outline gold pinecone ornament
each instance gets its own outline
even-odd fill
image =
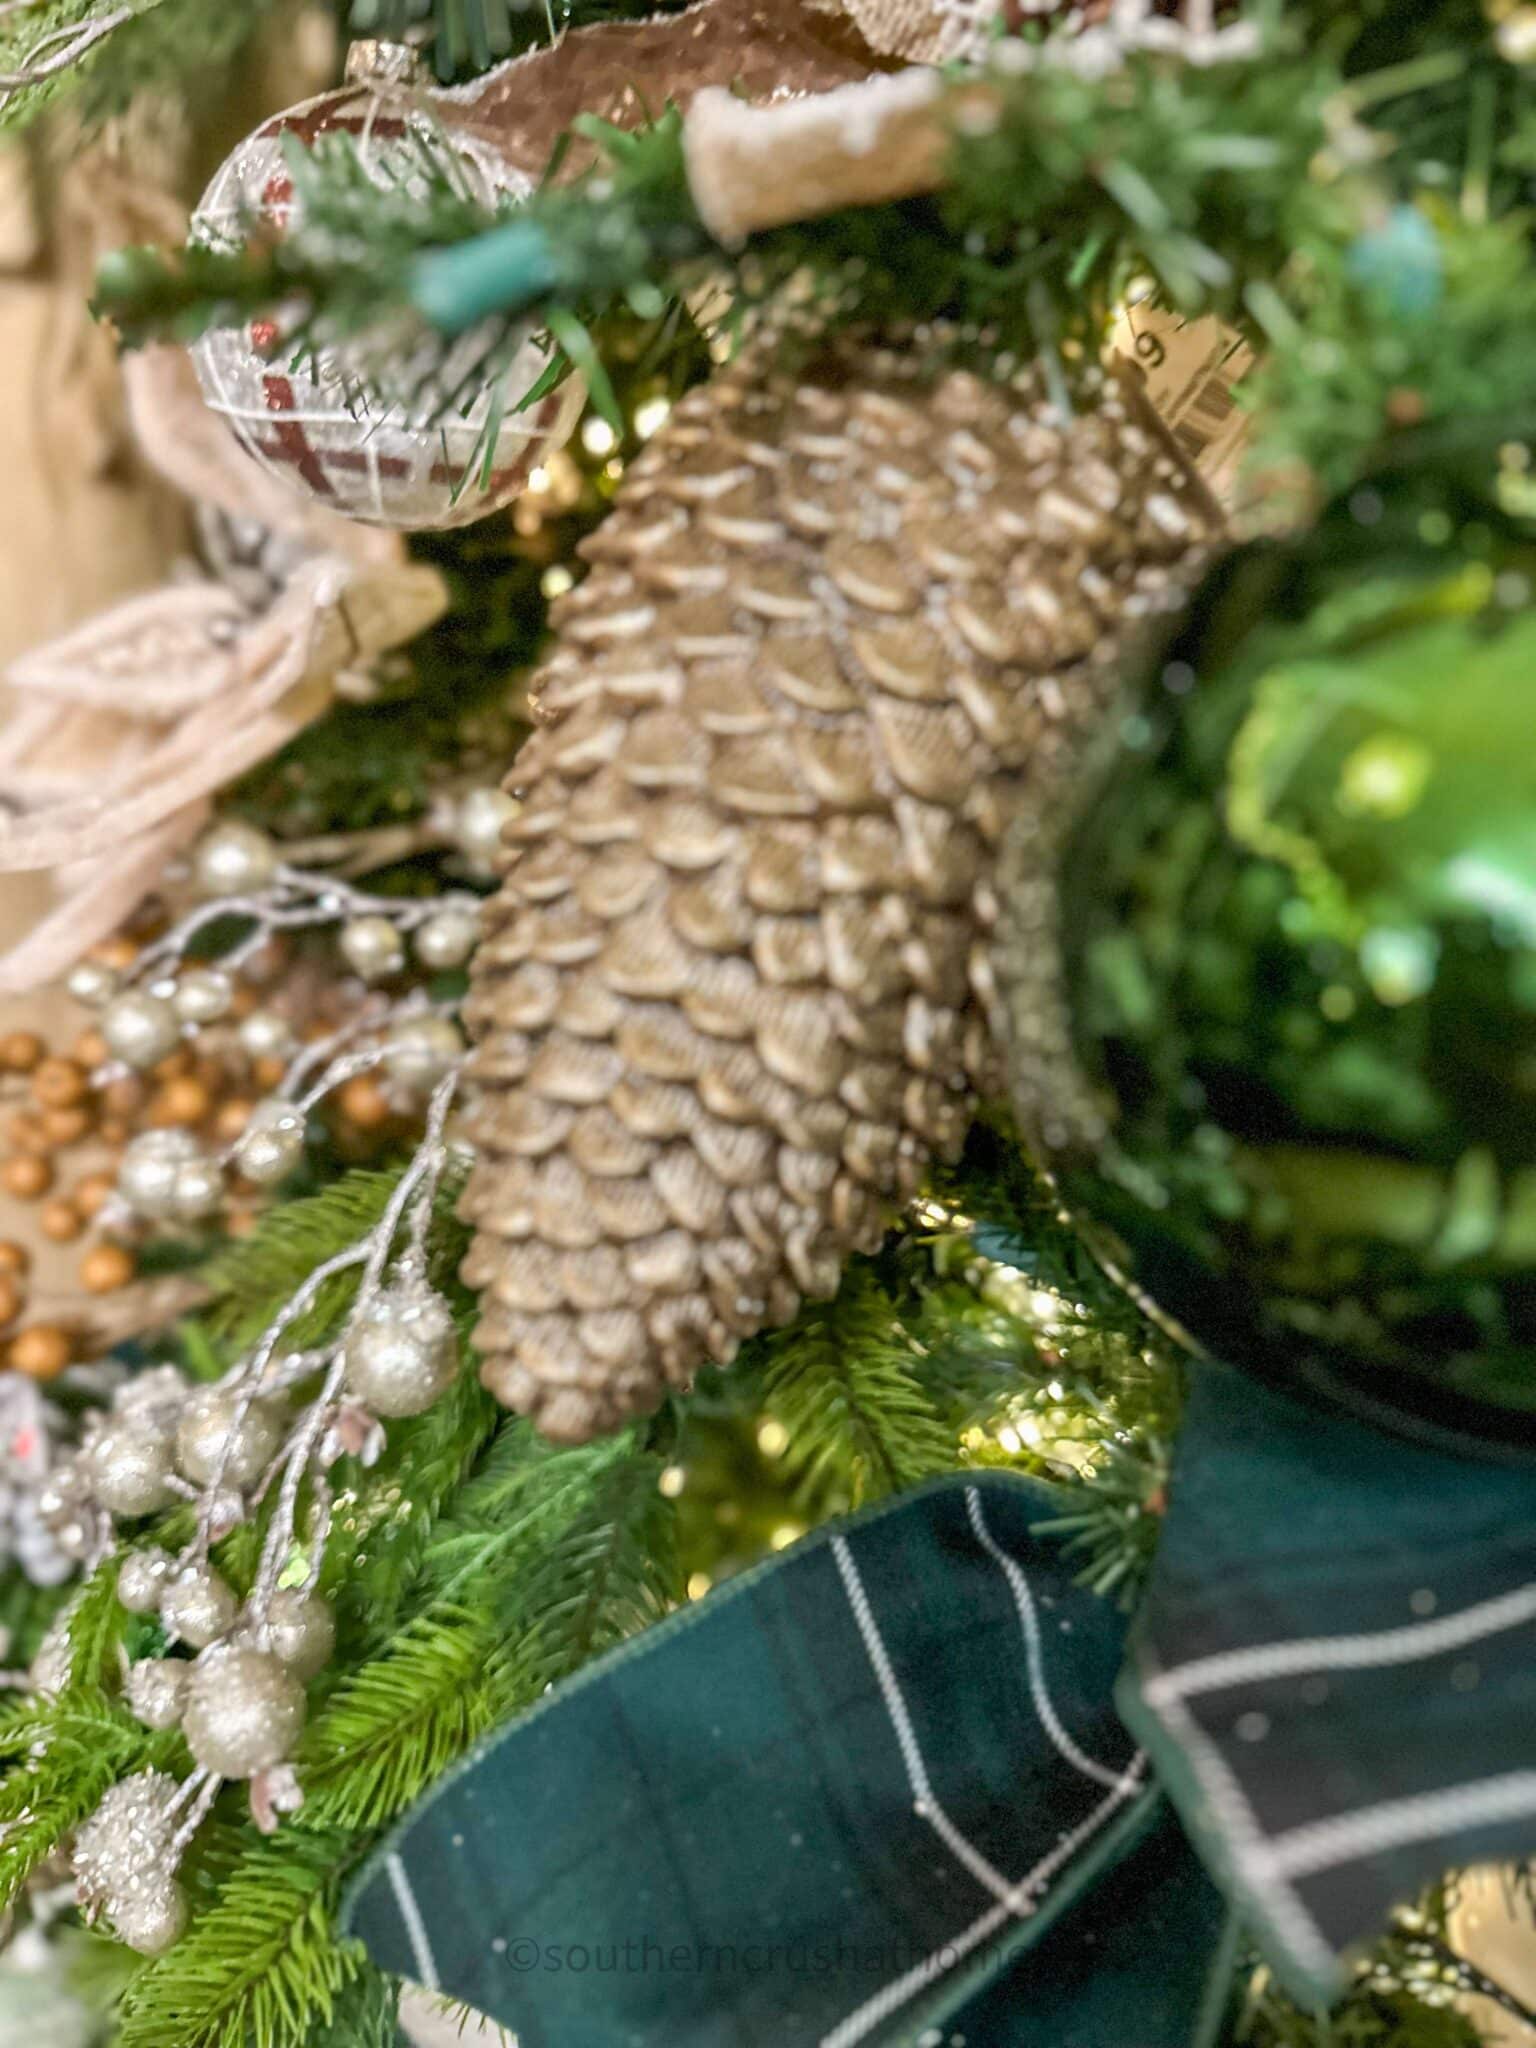
[[[559,646],[534,683],[540,720],[506,784],[522,801],[465,1013],[477,1043],[469,1133],[479,1152],[463,1208],[476,1233],[464,1273],[484,1293],[478,1337],[486,1385],[557,1440],[581,1441],[650,1408],[708,1361],[729,1362],[743,1338],[835,1290],[847,1254],[872,1247],[934,1159],[954,1156],[992,1064],[987,968],[995,852],[1022,778],[1048,772],[1092,723],[1130,632],[1177,599],[1215,535],[1220,515],[1134,396],[1111,379],[1070,419],[1049,404],[1034,373],[1005,388],[957,371],[925,377],[922,354],[845,338],[792,368],[762,348],[690,395],[628,473],[613,513],[585,547],[594,569],[558,610]]]

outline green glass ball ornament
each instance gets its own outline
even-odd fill
[[[1016,1097],[1067,1202],[1146,1299],[1208,1352],[1442,1442],[1536,1456],[1536,456],[1523,438],[1502,436],[1481,447],[1422,449],[1330,509],[1307,537],[1241,549],[1214,570],[1128,700],[1071,802],[1021,818],[1010,846],[1001,955]]]

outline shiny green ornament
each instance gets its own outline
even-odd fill
[[[1153,1303],[1211,1353],[1445,1440],[1536,1453],[1536,552],[1529,448],[1510,441],[1453,461],[1403,467],[1336,506],[1304,541],[1244,549],[1216,570],[1129,704],[1070,829],[1026,817],[1014,840],[1001,960],[1020,1110],[1054,1162],[1061,1190]]]

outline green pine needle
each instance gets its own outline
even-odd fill
[[[165,1955],[135,1975],[123,1996],[114,2048],[303,2048],[314,2027],[333,2024],[340,2000],[369,1967],[360,1945],[339,1942],[333,1926],[338,1874],[356,1845],[345,1833],[315,1833],[293,1827],[269,1842],[254,1838],[213,1904],[203,1907],[187,1934]]]
[[[918,1354],[894,1304],[867,1263],[851,1265],[839,1294],[829,1303],[809,1305],[791,1326],[760,1341],[758,1357],[750,1362],[752,1398],[787,1431],[786,1469],[796,1478],[802,1499],[828,1512],[880,1498],[955,1466],[956,1446],[921,1382]]]
[[[100,1692],[81,1689],[60,1702],[30,1705],[0,1722],[0,1907],[10,1905],[31,1875],[93,1811],[112,1784],[143,1769],[172,1767],[181,1747],[179,1736],[151,1734]]]
[[[278,1307],[292,1296],[316,1267],[362,1238],[379,1222],[398,1181],[398,1171],[358,1171],[348,1173],[316,1195],[296,1202],[274,1204],[265,1211],[252,1235],[209,1260],[202,1273],[216,1299],[204,1318],[210,1330],[234,1355],[254,1342],[269,1325]],[[291,1327],[294,1345],[311,1345],[333,1331],[356,1291],[357,1275],[341,1272],[323,1290],[313,1309]]]

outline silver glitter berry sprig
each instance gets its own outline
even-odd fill
[[[376,896],[333,874],[302,869],[280,860],[275,842],[249,825],[228,821],[210,832],[192,854],[192,875],[204,897],[121,973],[95,960],[82,963],[68,980],[75,998],[98,1009],[109,1060],[90,1077],[98,1089],[122,1074],[148,1071],[208,1030],[234,1031],[246,1056],[280,1065],[282,1077],[254,1109],[243,1132],[219,1152],[177,1126],[145,1131],[125,1148],[115,1200],[100,1220],[121,1235],[144,1223],[175,1227],[203,1223],[226,1205],[232,1172],[254,1187],[271,1188],[287,1177],[302,1159],[307,1118],[326,1098],[359,1076],[380,1070],[393,1106],[414,1113],[464,1053],[453,1002],[432,1002],[420,986],[404,990],[379,987],[411,972],[434,974],[463,966],[479,938],[479,900],[465,891],[409,900]],[[368,987],[354,1016],[316,1042],[300,1044],[292,1024],[276,1007],[259,1007],[234,1024],[237,978],[254,973],[269,942],[284,933],[333,927],[344,965]],[[498,790],[472,789],[446,808],[441,828],[472,870],[483,873],[515,804]],[[247,928],[215,963],[190,962],[189,952],[211,925],[234,919]]]
[[[196,1768],[180,1786],[153,1772],[115,1788],[81,1836],[76,1863],[83,1905],[104,1915],[128,1943],[154,1954],[178,1937],[185,1916],[174,1871],[225,1780],[248,1780],[253,1817],[268,1831],[303,1802],[291,1755],[305,1722],[305,1685],[328,1663],[334,1643],[334,1616],[316,1590],[334,1510],[328,1471],[346,1451],[376,1456],[386,1421],[422,1413],[453,1384],[461,1365],[452,1313],[428,1277],[428,1235],[439,1188],[456,1150],[447,1130],[460,1078],[456,1062],[431,1091],[422,1138],[376,1223],[360,1239],[314,1268],[231,1372],[214,1385],[190,1387],[169,1367],[130,1381],[75,1459],[63,1495],[91,1560],[110,1552],[116,1518],[137,1518],[181,1500],[196,1503],[195,1532],[179,1556],[152,1547],[132,1550],[119,1567],[118,1597],[131,1612],[157,1615],[171,1643],[196,1653],[142,1661],[128,1670],[124,1689],[131,1710],[151,1728],[181,1727]],[[250,1593],[242,1600],[212,1563],[213,1546],[267,1500],[271,1508]],[[336,1333],[321,1344],[287,1349],[284,1342],[333,1279],[357,1271],[357,1292]],[[304,1576],[288,1584],[300,1558]],[[310,1507],[301,1541],[300,1510]]]

